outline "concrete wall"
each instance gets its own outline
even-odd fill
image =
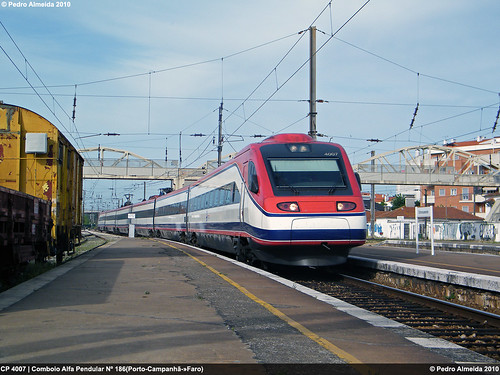
[[[474,241],[485,241],[500,242],[500,223],[472,222],[449,222],[435,222],[433,231],[435,240],[451,240]],[[384,219],[380,220],[375,221],[375,238],[398,239],[415,239],[416,226],[414,220],[405,220],[401,221]],[[425,227],[424,222],[420,221],[420,234],[424,233]],[[371,235],[371,224],[368,222],[367,227],[369,238]],[[427,231],[430,231],[430,221],[427,222]]]

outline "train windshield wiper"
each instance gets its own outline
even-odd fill
[[[295,195],[300,195],[300,191],[297,188],[290,184],[285,181],[281,181],[283,180],[278,176],[276,176],[276,183],[277,181],[276,187],[281,189],[285,188],[289,188]]]
[[[295,187],[289,184],[286,184],[286,187],[290,188],[291,191],[296,195],[300,195],[300,191]]]
[[[330,187],[328,193],[329,195],[333,195],[336,191],[338,188],[342,188],[343,189],[347,187],[344,185],[334,185]]]

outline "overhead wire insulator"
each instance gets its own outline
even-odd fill
[[[500,105],[499,103],[499,108],[497,112],[495,121],[493,126],[492,133],[495,132],[497,126],[500,113]],[[499,97],[500,99],[500,95],[499,93]]]
[[[496,118],[494,123],[492,132],[495,132],[497,126],[500,113],[500,105],[499,108],[497,112]]]
[[[411,121],[409,129],[411,130],[414,124],[416,116],[418,111],[419,105],[419,98],[420,90],[419,85],[420,87],[419,81],[420,77],[420,73],[417,72],[417,102],[416,107],[414,111],[413,117]]]
[[[418,101],[413,115],[413,116],[412,120],[410,124],[410,128],[411,130],[413,126],[415,121],[416,116],[418,111],[419,105]]]
[[[73,106],[72,119],[74,123],[76,116],[76,104],[77,100],[76,95],[76,84],[75,87],[75,92]]]

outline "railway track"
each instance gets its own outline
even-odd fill
[[[446,340],[493,359],[500,361],[500,316],[428,297],[415,294],[345,275],[324,276],[319,279],[315,276],[310,278],[301,274],[300,278],[294,277],[293,281],[351,304],[373,312],[416,329]]]

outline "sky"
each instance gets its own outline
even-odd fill
[[[443,143],[444,139],[469,140],[500,135],[493,129],[500,102],[500,2],[496,0],[335,0],[254,0],[173,1],[169,0],[74,0],[70,2],[34,2],[1,0],[0,5],[0,100],[32,110],[55,124],[78,149],[101,146],[130,151],[150,159],[178,160],[181,137],[182,167],[197,167],[217,157],[214,139],[217,135],[219,106],[223,101],[223,155],[239,151],[247,144],[261,141],[253,135],[269,136],[280,132],[307,133],[309,129],[309,32],[305,32],[311,25],[317,28],[317,128],[323,136],[318,139],[338,143],[345,148],[353,164],[366,160],[372,151],[381,153],[409,146]],[[100,196],[104,202],[122,198],[125,193],[133,193],[135,202],[143,198],[143,183],[85,180],[86,207],[92,206]],[[156,194],[165,183],[147,182],[147,195]],[[74,122],[72,118],[75,93],[77,98]],[[98,135],[105,133],[120,133],[116,136]],[[417,102],[418,109],[410,129]],[[376,192],[385,192],[383,185]]]

